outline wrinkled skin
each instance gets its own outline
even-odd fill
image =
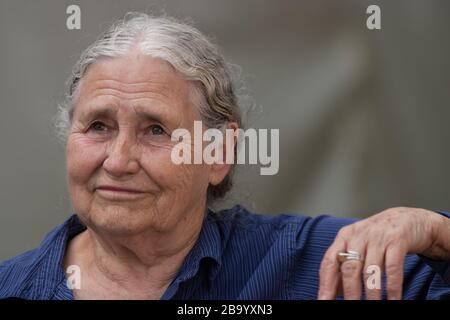
[[[417,253],[431,258],[445,260],[450,259],[450,219],[432,211],[416,208],[399,207],[388,209],[378,214],[345,227],[340,230],[334,241],[325,254],[322,261],[320,271],[320,278],[319,299],[334,299],[338,293],[342,293],[345,299],[361,299],[362,290],[365,290],[367,299],[381,299],[381,290],[366,285],[367,278],[372,274],[367,272],[369,266],[378,266],[382,272],[385,272],[387,281],[386,288],[389,299],[402,299],[403,268],[405,256],[409,253]],[[340,263],[337,259],[338,253],[351,249],[360,253],[362,261],[351,260]]]

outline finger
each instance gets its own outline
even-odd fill
[[[359,260],[349,260],[342,263],[340,269],[342,276],[342,284],[344,296],[345,300],[361,300],[362,285],[361,283],[363,266],[363,262]],[[355,251],[359,253],[361,257],[365,257],[365,244],[361,243],[359,245],[353,244],[348,244],[347,250]]]
[[[342,238],[337,238],[327,251],[322,260],[319,275],[320,278],[319,283],[319,289],[318,300],[328,300],[335,299],[339,283],[340,283],[340,264],[337,259],[338,253],[344,251],[346,247],[346,241]]]
[[[366,251],[366,255],[364,267],[364,282],[366,297],[366,299],[371,300],[381,300],[381,291],[382,287],[381,282],[381,278],[383,270],[385,252],[384,247],[377,244],[368,244]]]
[[[387,283],[386,287],[389,300],[398,300],[402,299],[403,272],[405,255],[406,255],[406,250],[404,250],[402,246],[396,245],[388,247],[385,257],[385,268]]]
[[[339,272],[338,276],[339,278],[338,284],[337,295],[339,297],[343,297],[344,295],[342,283],[342,276]]]

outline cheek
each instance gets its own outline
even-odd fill
[[[101,166],[105,153],[105,147],[101,144],[90,141],[82,137],[73,136],[68,139],[66,150],[66,162],[69,186],[72,186],[78,184],[83,184],[89,181],[90,178],[99,166]]]
[[[173,163],[171,159],[171,150],[154,150],[145,152],[142,158],[141,163],[144,169],[159,186],[161,189],[175,193],[177,197],[183,197],[183,194],[198,195],[206,194],[206,190],[209,183],[209,166],[204,164],[200,165],[178,165]]]

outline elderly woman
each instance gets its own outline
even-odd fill
[[[340,297],[347,299],[437,299],[450,298],[450,221],[446,214],[415,208],[392,208],[361,221],[323,216],[315,218],[283,215],[270,217],[251,213],[239,206],[219,212],[210,209],[210,203],[230,190],[232,165],[228,163],[174,164],[170,157],[175,143],[171,135],[178,127],[193,132],[194,121],[202,121],[204,128],[237,129],[242,127],[239,108],[229,69],[215,46],[193,27],[168,18],[157,18],[142,14],[132,14],[117,23],[81,55],[69,83],[67,104],[61,108],[61,129],[66,128],[66,148],[68,184],[75,214],[49,234],[38,248],[4,262],[0,267],[0,298],[50,299],[333,299]],[[74,266],[79,270],[80,286],[70,286],[66,272]]]

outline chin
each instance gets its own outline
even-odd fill
[[[86,223],[86,225],[95,231],[102,232],[113,235],[129,236],[138,234],[152,229],[161,232],[170,230],[173,226],[167,221],[166,217],[162,216],[152,209],[142,210],[132,209],[116,205],[111,206],[105,206],[98,210],[93,210],[85,216],[80,215],[81,220]]]

